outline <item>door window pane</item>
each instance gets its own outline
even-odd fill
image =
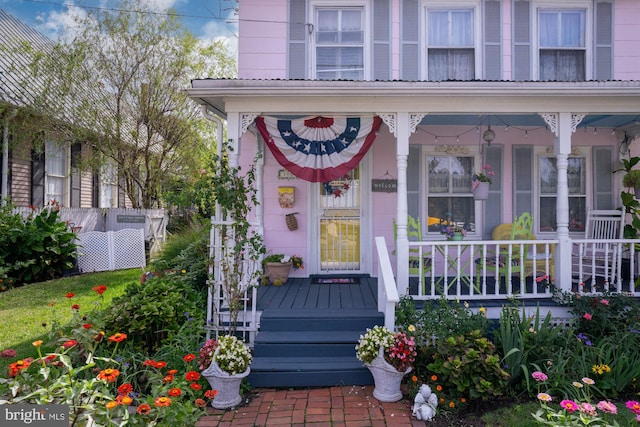
[[[582,157],[570,157],[568,161],[567,176],[569,192],[569,231],[579,232],[584,230],[586,214],[586,158]],[[549,157],[541,157],[539,160],[539,175],[540,209],[539,213],[540,231],[545,232],[555,231],[557,227],[556,221],[557,181],[557,163],[555,158]]]
[[[427,156],[428,167],[427,186],[427,228],[429,232],[441,232],[441,222],[453,223],[457,226],[464,227],[469,231],[475,231],[475,206],[471,185],[474,168],[474,157],[442,156]]]

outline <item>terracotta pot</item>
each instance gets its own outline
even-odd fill
[[[290,271],[292,266],[292,262],[281,263],[279,262],[266,262],[265,265],[265,274],[269,280],[273,284],[280,285],[284,283],[288,279]]]

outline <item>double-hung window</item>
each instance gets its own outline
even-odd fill
[[[573,10],[551,10],[539,9],[538,14],[539,54],[539,81],[586,81],[586,11],[581,9]]]
[[[427,66],[428,80],[434,81],[451,80],[473,80],[475,76],[475,38],[474,9],[449,9],[427,8],[427,35],[426,39],[427,49]]]
[[[427,199],[426,204],[427,228],[430,233],[437,233],[441,232],[443,222],[464,228],[469,232],[475,232],[476,226],[475,205],[471,185],[474,172],[475,157],[469,155],[426,155],[427,165],[426,169],[427,175],[426,181]]]
[[[539,209],[538,213],[540,232],[548,232],[557,230],[556,219],[557,179],[558,175],[557,162],[555,157],[540,156],[538,160],[539,190]],[[583,156],[577,156],[568,158],[567,176],[569,197],[569,231],[584,232],[584,227],[586,215],[587,197],[587,186],[586,182],[587,172],[587,158]]]
[[[315,8],[314,31],[314,74],[316,79],[325,80],[345,79],[350,80],[364,80],[366,76],[366,38],[365,29],[366,15],[364,7],[319,6]]]
[[[65,190],[68,173],[67,166],[67,149],[51,141],[47,141],[45,145],[45,171],[46,175],[45,184],[46,191],[45,196],[45,205],[51,201],[55,200],[64,206],[67,202],[65,198]]]

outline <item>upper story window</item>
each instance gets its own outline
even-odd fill
[[[475,40],[474,9],[443,9],[427,8],[427,35],[426,39],[427,49],[427,65],[428,79],[432,81],[451,80],[473,80],[475,76],[475,59],[476,53]]]
[[[585,10],[548,10],[540,9],[538,23],[539,47],[539,80],[546,81],[586,81],[586,37]]]
[[[427,168],[426,189],[427,228],[429,233],[441,233],[441,221],[452,222],[457,226],[463,227],[469,232],[475,232],[476,225],[475,205],[471,185],[474,172],[475,157],[470,155],[426,155]]]
[[[345,79],[352,80],[365,80],[366,58],[365,13],[364,7],[320,7],[315,8],[314,37],[314,73],[316,79],[325,80]]]

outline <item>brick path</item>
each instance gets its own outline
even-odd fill
[[[393,403],[380,402],[372,396],[373,386],[343,386],[330,388],[281,390],[277,389],[254,389],[249,396],[249,403],[227,410],[217,410],[209,407],[210,415],[203,417],[195,426],[200,427],[285,426],[310,426],[317,427],[332,426],[359,427],[394,426],[425,426],[425,422],[416,420],[411,414],[412,402],[404,399]]]

